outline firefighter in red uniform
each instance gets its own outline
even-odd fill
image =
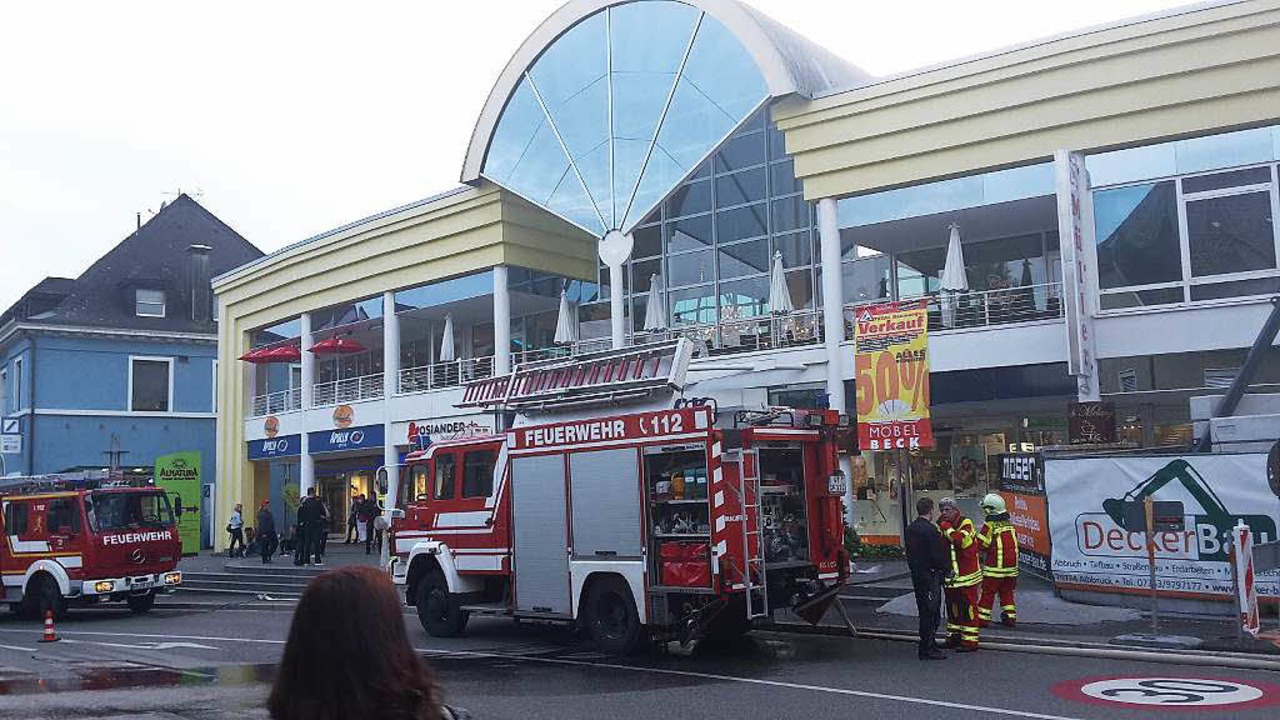
[[[1015,527],[1011,524],[1004,499],[998,494],[990,493],[981,501],[986,521],[976,536],[981,550],[983,578],[981,598],[978,610],[980,625],[984,627],[991,622],[994,603],[998,595],[1002,610],[1001,623],[1008,627],[1016,627],[1016,614],[1015,593],[1018,576],[1018,559],[1019,555]]]
[[[941,512],[939,527],[950,551],[950,573],[944,581],[944,592],[947,610],[947,639],[940,647],[957,648],[959,652],[972,652],[978,649],[980,631],[977,612],[980,588],[983,576],[978,554],[979,548],[973,523],[963,515],[953,499],[945,498],[938,504]]]

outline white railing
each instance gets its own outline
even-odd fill
[[[628,345],[641,345],[672,340],[682,337],[688,338],[701,345],[697,353],[711,355],[736,353],[810,345],[822,342],[823,330],[821,310],[801,310],[785,314],[767,315],[721,322],[717,324],[697,324],[681,325],[670,330],[638,332],[628,338]],[[573,346],[573,355],[610,349],[610,338],[604,337],[580,341]]]
[[[484,357],[463,359],[404,369],[400,371],[398,381],[398,392],[403,393],[411,393],[458,386],[464,383],[493,376],[495,361],[493,355]]]
[[[384,397],[383,374],[378,373],[370,375],[348,378],[322,383],[317,383],[313,388],[312,404],[316,407],[321,407]]]
[[[293,388],[293,389],[271,393],[254,397],[252,401],[251,416],[257,417],[299,410],[301,406],[301,388]]]
[[[929,328],[930,332],[964,329],[1058,319],[1064,316],[1061,282],[1037,285],[1021,286],[1004,289],[958,293],[952,297],[926,296]],[[853,339],[853,320],[857,308],[873,302],[845,306],[845,339]]]

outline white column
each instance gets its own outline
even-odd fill
[[[299,480],[301,497],[305,497],[308,489],[314,486],[315,482],[314,462],[309,452],[308,417],[313,401],[314,370],[315,356],[308,350],[314,343],[310,313],[303,313],[300,318],[301,338],[301,379],[302,425],[300,445]]]
[[[624,283],[622,279],[623,269],[623,263],[609,266],[611,340],[612,349],[622,349],[626,344]]]
[[[827,358],[826,375],[826,388],[830,408],[845,412],[845,387],[841,369],[843,360],[841,346],[844,339],[843,282],[840,241],[837,215],[838,205],[834,198],[823,198],[817,203],[822,275],[824,347]],[[846,456],[840,461],[846,480],[845,506],[849,524],[853,523],[854,491],[852,485],[852,469],[850,459]]]
[[[396,445],[397,440],[392,433],[392,398],[398,391],[398,377],[400,369],[400,333],[399,318],[395,311],[395,292],[389,291],[383,294],[383,359],[384,449],[383,464],[387,467],[388,477],[388,489],[385,503],[389,514],[390,509],[396,507],[398,486],[398,453]]]
[[[508,285],[508,267],[501,265],[493,267],[493,308],[495,351],[495,374],[502,375],[511,373],[511,318],[510,295]]]

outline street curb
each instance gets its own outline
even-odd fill
[[[1273,660],[1244,654],[1212,651],[1176,652],[1127,649],[1068,641],[1060,646],[1038,644],[1044,640],[1037,639],[1026,643],[999,641],[982,642],[981,648],[1000,651],[1096,658],[1101,659],[1121,659],[1174,664],[1261,670],[1280,672],[1280,659]],[[900,631],[879,629],[859,629],[857,636],[851,636],[846,628],[823,626],[809,626],[791,623],[756,625],[759,630],[791,634],[816,635],[853,639],[865,638],[910,643],[918,643],[918,635]]]

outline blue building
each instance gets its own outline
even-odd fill
[[[45,278],[0,316],[0,414],[4,439],[0,474],[38,474],[85,469],[118,468],[128,473],[150,475],[156,457],[176,451],[201,451],[204,483],[214,482],[217,355],[217,319],[209,278],[262,256],[259,250],[191,198],[183,194],[75,278]]]

